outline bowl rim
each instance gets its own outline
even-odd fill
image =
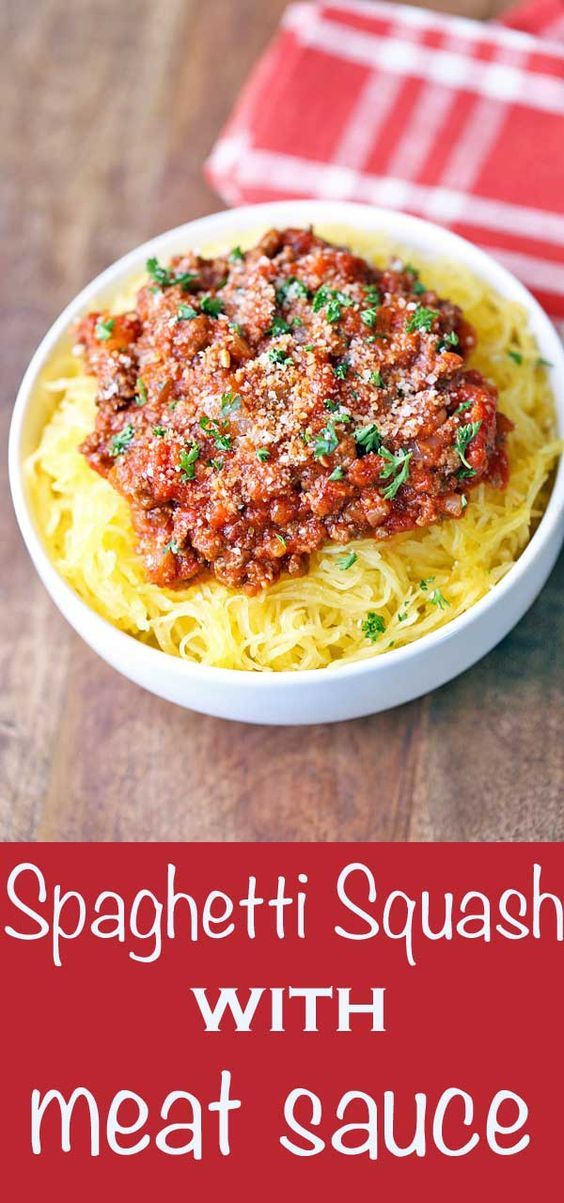
[[[154,252],[166,253],[167,246],[185,238],[195,247],[205,238],[211,242],[214,236],[229,238],[255,226],[277,224],[278,220],[302,225],[306,217],[314,224],[352,224],[358,219],[363,232],[381,227],[394,240],[409,240],[409,235],[432,232],[431,242],[444,241],[446,257],[458,258],[491,283],[526,307],[543,351],[551,364],[549,372],[560,427],[564,418],[559,412],[559,383],[564,397],[564,347],[551,320],[525,286],[509,270],[482,249],[448,229],[410,214],[353,201],[288,199],[220,210],[164,231],[132,249],[99,273],[70,301],[49,328],[34,353],[21,382],[14,405],[9,434],[9,476],[12,499],[21,534],[39,576],[59,609],[59,596],[83,621],[76,628],[81,635],[85,625],[117,653],[143,658],[148,669],[165,669],[177,679],[193,674],[243,688],[285,688],[316,679],[320,683],[336,672],[341,680],[388,668],[452,641],[495,606],[520,583],[558,530],[564,507],[564,456],[560,457],[547,506],[532,537],[514,565],[492,589],[469,608],[445,625],[402,647],[388,650],[385,654],[342,664],[337,661],[323,669],[270,670],[237,669],[203,664],[172,655],[115,626],[92,608],[58,572],[44,545],[27,496],[20,449],[25,416],[37,382],[57,342],[83,308],[110,286],[116,286]],[[64,616],[74,625],[65,608]]]

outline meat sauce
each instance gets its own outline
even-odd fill
[[[464,367],[476,337],[458,307],[425,287],[412,267],[395,260],[384,271],[304,229],[270,231],[253,249],[209,260],[190,254],[175,257],[168,267],[149,259],[147,284],[139,291],[135,311],[120,315],[90,313],[78,325],[78,345],[98,383],[96,427],[81,447],[89,463],[127,499],[148,578],[161,586],[178,586],[209,572],[226,585],[254,594],[284,574],[303,575],[311,552],[331,541],[342,543],[369,536],[379,540],[463,514],[471,490],[483,479],[502,488],[508,479],[504,441],[510,422],[497,412],[497,390],[477,372]]]

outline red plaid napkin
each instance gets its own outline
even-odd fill
[[[259,62],[206,165],[207,175],[221,196],[231,205],[295,196],[352,199],[405,210],[443,224],[489,250],[527,284],[564,329],[564,43],[564,4],[557,0],[529,2],[507,18],[535,33],[520,32],[499,23],[484,24],[419,9],[363,0],[320,0],[316,3],[294,3],[286,10],[279,33]]]
[[[526,0],[526,2],[510,10],[502,16],[501,23],[509,27],[534,34],[546,39],[551,39],[564,43],[564,0]]]

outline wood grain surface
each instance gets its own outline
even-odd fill
[[[562,740],[563,710],[557,658],[562,652],[562,562],[528,616],[495,652],[458,680],[427,697],[386,714],[333,727],[271,729],[226,723],[186,712],[159,701],[119,677],[82,644],[55,610],[35,575],[17,531],[10,504],[4,455],[1,470],[2,595],[0,748],[0,836],[5,839],[85,840],[210,839],[563,839]],[[154,233],[222,206],[202,179],[201,165],[252,64],[274,30],[285,0],[3,0],[1,36],[10,51],[0,77],[0,109],[6,158],[2,207],[6,252],[2,276],[2,436],[5,443],[13,396],[32,350],[60,308],[101,268]],[[488,17],[496,6],[485,0],[440,5],[466,15]]]

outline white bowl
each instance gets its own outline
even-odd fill
[[[279,673],[238,671],[192,664],[145,645],[98,616],[57,573],[43,545],[25,488],[22,463],[36,446],[46,416],[37,379],[75,317],[113,293],[118,285],[143,268],[148,255],[166,258],[189,247],[199,247],[222,241],[231,246],[242,234],[273,226],[320,224],[327,227],[338,225],[384,233],[392,240],[427,254],[463,263],[503,295],[525,306],[542,356],[552,363],[551,381],[557,403],[560,432],[564,431],[564,350],[552,324],[528,291],[506,270],[474,245],[435,225],[405,214],[347,202],[285,201],[220,212],[162,234],[129,253],[97,277],[67,307],[43,339],[26,372],[16,400],[10,433],[9,466],[14,506],[24,540],[45,587],[66,619],[94,651],[128,678],[161,697],[194,710],[229,719],[266,724],[310,724],[344,720],[388,709],[438,687],[475,663],[509,632],[535,599],[555,563],[564,535],[564,466],[561,462],[547,508],[538,528],[517,563],[494,589],[465,613],[419,641],[376,658],[329,669]]]

